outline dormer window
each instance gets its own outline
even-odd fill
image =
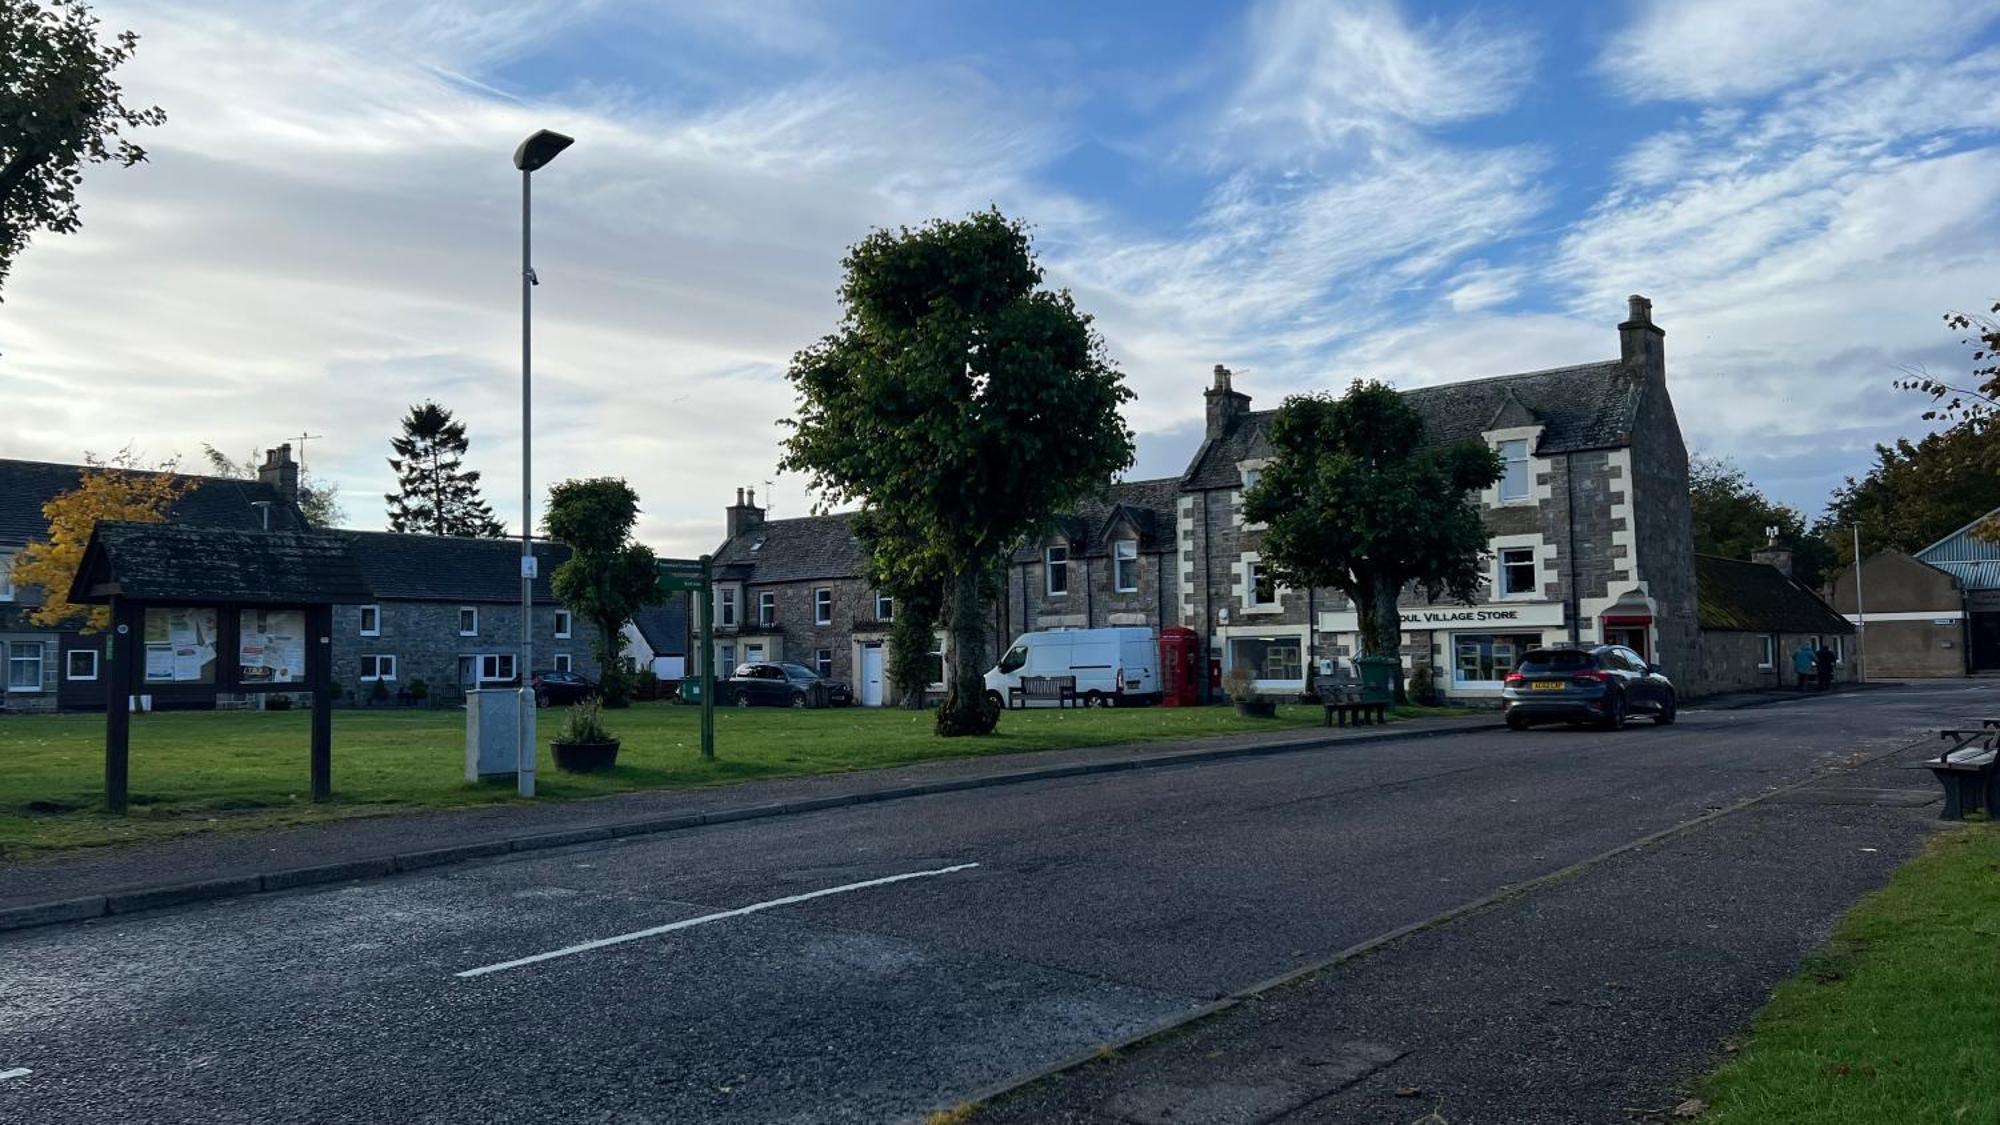
[[[1499,442],[1498,451],[1504,469],[1498,487],[1498,497],[1503,502],[1527,500],[1530,494],[1530,484],[1528,443],[1524,438]]]

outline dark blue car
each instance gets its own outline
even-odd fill
[[[1510,729],[1521,730],[1536,722],[1591,723],[1609,731],[1622,728],[1629,717],[1644,713],[1660,725],[1674,722],[1678,698],[1673,685],[1657,664],[1649,664],[1630,648],[1611,644],[1589,647],[1532,649],[1525,653],[1503,684],[1503,714]]]

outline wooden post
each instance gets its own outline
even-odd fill
[[[332,613],[330,606],[315,606],[307,609],[305,615],[307,626],[307,680],[311,690],[311,787],[313,802],[331,801],[331,744],[332,688],[331,647]]]
[[[128,795],[130,710],[134,681],[133,670],[139,653],[143,652],[143,613],[135,610],[126,602],[114,597],[110,602],[111,630],[109,641],[110,679],[107,703],[105,756],[105,801],[109,812],[121,814],[126,812]]]

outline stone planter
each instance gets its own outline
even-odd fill
[[[1271,718],[1275,716],[1277,701],[1268,699],[1237,700],[1234,705],[1238,716],[1249,718]]]
[[[618,740],[601,742],[573,742],[555,741],[552,745],[556,767],[565,772],[579,773],[596,772],[610,769],[614,766],[620,745]]]

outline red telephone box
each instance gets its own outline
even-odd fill
[[[1173,625],[1159,631],[1162,706],[1192,706],[1201,704],[1199,665],[1200,659],[1200,637],[1193,629]]]

